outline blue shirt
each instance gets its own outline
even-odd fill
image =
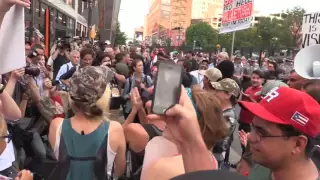
[[[68,62],[70,63],[67,63],[61,66],[59,70],[55,80],[58,81],[60,81],[60,83],[61,83],[60,79],[61,76],[70,70],[73,66],[72,62]],[[62,89],[66,89],[67,87],[65,85],[61,84],[61,87]]]

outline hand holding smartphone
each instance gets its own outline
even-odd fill
[[[181,92],[182,76],[182,68],[178,65],[174,64],[166,63],[163,62],[158,65],[158,71],[156,77],[156,82],[154,90],[154,95],[152,103],[152,113],[160,115],[164,115],[167,110],[174,106],[174,105],[179,103],[180,96]]]

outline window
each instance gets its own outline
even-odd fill
[[[46,4],[42,3],[40,4],[41,10],[41,16],[45,16],[45,11],[48,7]]]
[[[58,12],[58,24],[62,24],[62,20],[63,18],[61,17],[64,15],[60,12]]]
[[[65,27],[67,24],[67,17],[64,13],[62,16],[62,23]]]
[[[78,3],[78,12],[80,15],[83,11],[82,12],[83,3],[84,2],[80,1]]]
[[[57,10],[55,13],[55,20],[57,24],[58,22],[58,16],[59,12]]]
[[[170,11],[162,11],[162,16],[161,14],[162,18],[170,18]]]
[[[38,15],[39,17],[41,15],[40,10],[40,4],[39,0],[34,0],[35,4],[35,8],[36,12]]]

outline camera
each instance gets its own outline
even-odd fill
[[[31,75],[31,76],[35,77],[39,76],[40,72],[40,69],[39,69],[35,67],[33,67],[27,66],[25,69],[25,74]]]
[[[66,38],[62,39],[59,38],[57,41],[57,48],[62,50],[66,50],[71,49],[71,45],[69,41],[68,40],[67,38],[66,40],[67,36]]]

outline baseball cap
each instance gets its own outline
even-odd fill
[[[303,133],[314,138],[317,136],[320,130],[320,105],[310,96],[304,92],[300,91],[287,87],[276,87],[267,93],[259,103],[245,102],[243,101],[239,102],[240,105],[252,113],[256,116],[267,121],[272,122],[278,124],[290,125],[302,133]]]
[[[234,56],[234,59],[241,59],[242,57],[242,56],[238,54]]]
[[[289,86],[281,81],[277,80],[268,80],[270,81],[266,81],[268,82],[264,84],[262,90],[260,91],[255,93],[256,96],[260,96],[258,95],[264,96],[271,90],[276,87],[287,87]]]
[[[257,61],[257,58],[256,57],[252,57],[247,60],[249,61]]]
[[[222,74],[220,70],[216,68],[210,68],[212,69],[205,70],[201,70],[199,73],[207,77],[211,82],[215,82],[219,80],[221,77],[222,79]]]
[[[112,70],[106,67],[99,67],[89,66],[87,67],[81,68],[77,71],[74,74],[70,79],[70,89],[69,93],[72,100],[82,104],[89,107],[95,104],[103,95],[105,91],[108,84],[112,78],[108,76],[110,76],[114,74],[108,72]]]
[[[236,97],[238,97],[240,94],[240,89],[238,85],[234,80],[229,78],[225,78],[218,82],[211,82],[212,87],[218,90],[224,91],[228,91],[226,92],[230,93]]]

